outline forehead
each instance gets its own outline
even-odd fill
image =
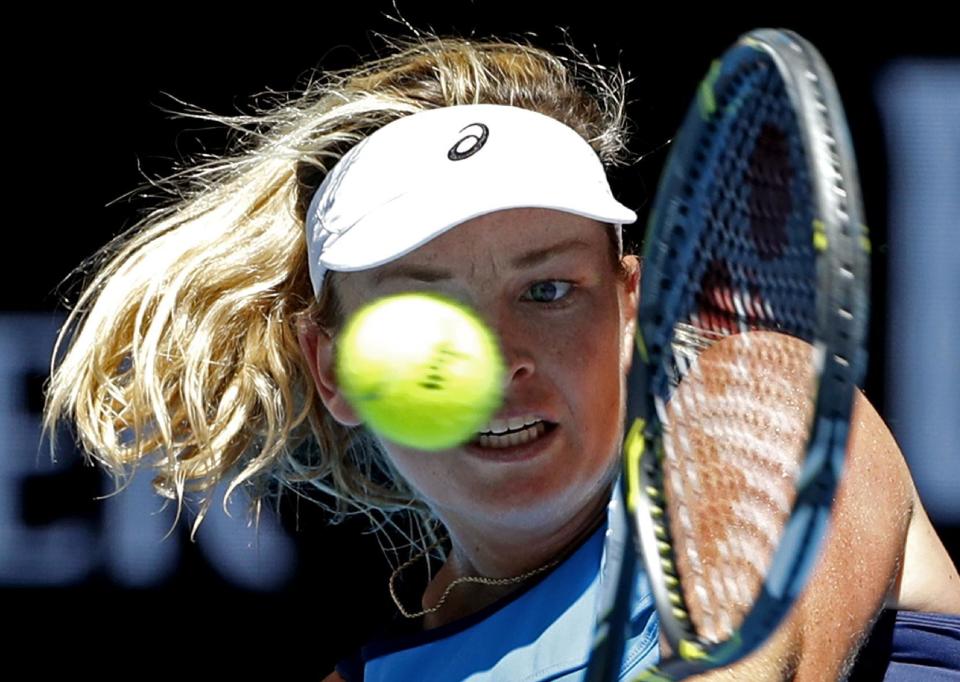
[[[371,297],[412,282],[442,282],[457,279],[475,280],[484,286],[492,285],[497,281],[550,263],[575,264],[587,263],[593,271],[603,271],[610,252],[610,225],[578,215],[542,208],[521,208],[505,210],[483,215],[460,224],[400,258],[377,267],[355,272],[338,273],[338,287],[349,310]]]
[[[555,250],[557,255],[569,251],[574,242],[580,242],[581,248],[572,248],[584,257],[594,252],[605,255],[609,237],[606,232],[614,228],[596,220],[565,212],[542,208],[517,208],[494,212],[464,222],[393,262],[381,266],[376,270],[387,270],[401,264],[486,259],[495,254],[508,260],[510,265],[532,265],[529,259],[521,258],[531,250]]]

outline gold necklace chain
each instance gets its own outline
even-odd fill
[[[405,617],[411,619],[435,612],[440,609],[455,586],[465,583],[474,583],[497,586],[507,585],[520,582],[550,569],[558,564],[561,559],[556,559],[546,564],[517,576],[506,578],[491,578],[483,576],[466,576],[458,578],[449,583],[438,601],[434,606],[414,613],[408,612],[397,596],[395,588],[395,580],[400,573],[415,562],[424,557],[440,543],[439,539],[423,552],[411,558],[394,570],[390,577],[388,585],[391,597],[401,614]]]

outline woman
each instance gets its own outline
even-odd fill
[[[77,329],[51,380],[44,420],[49,433],[63,414],[75,422],[83,447],[119,478],[138,464],[157,468],[156,489],[179,503],[229,478],[228,494],[244,485],[258,509],[272,482],[313,485],[335,518],[363,512],[381,529],[405,513],[420,521],[410,559],[390,579],[404,631],[343,662],[329,679],[578,679],[583,673],[603,552],[606,505],[617,469],[624,393],[638,292],[639,260],[623,252],[620,226],[636,217],[610,194],[603,170],[627,163],[623,78],[619,73],[512,42],[421,39],[352,71],[326,75],[298,99],[263,112],[239,148],[170,180],[178,197],[103,250],[94,275],[63,330]],[[840,676],[885,600],[899,608],[926,608],[924,598],[939,594],[938,609],[960,609],[955,572],[927,523],[895,443],[871,407],[859,400],[850,463],[840,496],[833,536],[806,598],[767,648],[725,675],[753,679],[821,679]],[[473,443],[441,453],[424,453],[388,442],[367,431],[337,385],[332,362],[337,332],[348,315],[373,297],[408,289],[439,291],[472,305],[500,336],[509,369],[505,405]],[[641,575],[624,676],[657,660],[656,621]],[[437,552],[444,563],[425,585],[409,585],[409,568]],[[211,502],[203,497],[194,531]]]

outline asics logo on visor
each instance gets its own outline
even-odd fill
[[[488,138],[489,130],[485,124],[479,123],[473,123],[461,129],[461,133],[470,129],[477,129],[460,139],[448,152],[448,158],[453,161],[458,161],[468,158],[478,152],[485,144]]]

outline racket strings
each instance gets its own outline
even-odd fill
[[[794,501],[794,485],[813,408],[813,388],[810,382],[811,347],[785,347],[779,336],[740,335],[735,343],[717,344],[697,360],[665,408],[664,435],[664,484],[677,562],[690,615],[698,633],[714,642],[729,637],[754,601]]]
[[[738,94],[720,97],[718,102],[734,101],[738,108],[726,114],[735,118],[730,125],[729,139],[714,145],[721,149],[707,192],[701,195],[706,226],[700,253],[711,256],[693,269],[695,277],[691,283],[699,295],[692,318],[695,325],[727,334],[759,329],[781,329],[811,340],[815,326],[811,313],[814,294],[812,271],[813,256],[809,240],[797,240],[797,235],[809,234],[811,217],[801,208],[809,204],[809,180],[805,172],[804,154],[779,75],[774,71],[754,68],[742,87],[760,89],[748,98]]]
[[[717,99],[718,116],[710,133],[720,140],[702,144],[698,158],[711,161],[712,172],[691,173],[690,196],[697,197],[687,211],[703,219],[686,281],[673,284],[681,289],[682,302],[661,367],[661,392],[654,400],[663,430],[662,484],[667,503],[671,545],[687,611],[697,634],[714,643],[729,638],[756,599],[795,499],[795,482],[815,405],[812,347],[777,334],[745,334],[766,331],[784,332],[801,339],[812,340],[815,327],[815,255],[811,245],[810,189],[799,135],[780,75],[765,64],[745,69]]]

